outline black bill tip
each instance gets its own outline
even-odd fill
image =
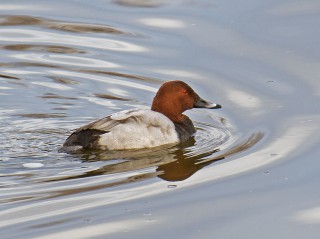
[[[194,108],[201,108],[216,109],[222,108],[223,107],[219,104],[212,103],[202,99],[202,98],[199,97],[195,103],[194,106]]]
[[[214,104],[216,105],[211,108],[212,109],[218,109],[223,107],[219,104]]]

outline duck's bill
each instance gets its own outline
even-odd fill
[[[219,104],[212,103],[205,100],[199,97],[197,101],[195,102],[194,107],[195,108],[201,108],[216,109],[221,108],[223,107]]]

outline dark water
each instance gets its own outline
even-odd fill
[[[320,234],[320,165],[319,161],[320,125],[320,35],[318,29],[320,22],[320,2],[311,0],[301,1],[201,1],[195,0],[163,1],[159,0],[71,1],[11,1],[0,3],[0,213],[1,238],[253,238],[318,238]],[[163,82],[171,79],[181,79],[191,85],[203,98],[222,104],[222,110],[193,110],[186,113],[194,120],[197,130],[194,139],[183,145],[165,146],[150,150],[134,150],[123,152],[107,152],[97,151],[71,155],[58,152],[66,137],[76,128],[95,119],[118,111],[132,108],[149,107],[156,91]]]

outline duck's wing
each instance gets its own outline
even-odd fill
[[[102,118],[88,124],[81,127],[77,129],[74,133],[77,133],[86,130],[96,130],[104,132],[108,132],[109,131],[115,126],[121,123],[121,122],[112,119],[111,116],[107,116],[107,117]]]
[[[105,117],[92,122],[77,129],[67,138],[63,146],[65,147],[74,146],[80,146],[83,148],[95,148],[95,142],[99,139],[100,135],[110,132],[114,127],[122,123],[125,123],[127,120],[140,114],[139,110],[128,110],[122,111]]]
[[[105,117],[92,122],[77,129],[74,133],[89,129],[94,130],[102,131],[104,132],[108,132],[114,127],[119,124],[123,123],[130,118],[138,116],[142,114],[143,110],[135,109],[131,109],[133,110],[127,110],[121,111]]]

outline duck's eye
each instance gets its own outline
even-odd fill
[[[185,94],[188,94],[188,91],[186,90],[181,91]]]

